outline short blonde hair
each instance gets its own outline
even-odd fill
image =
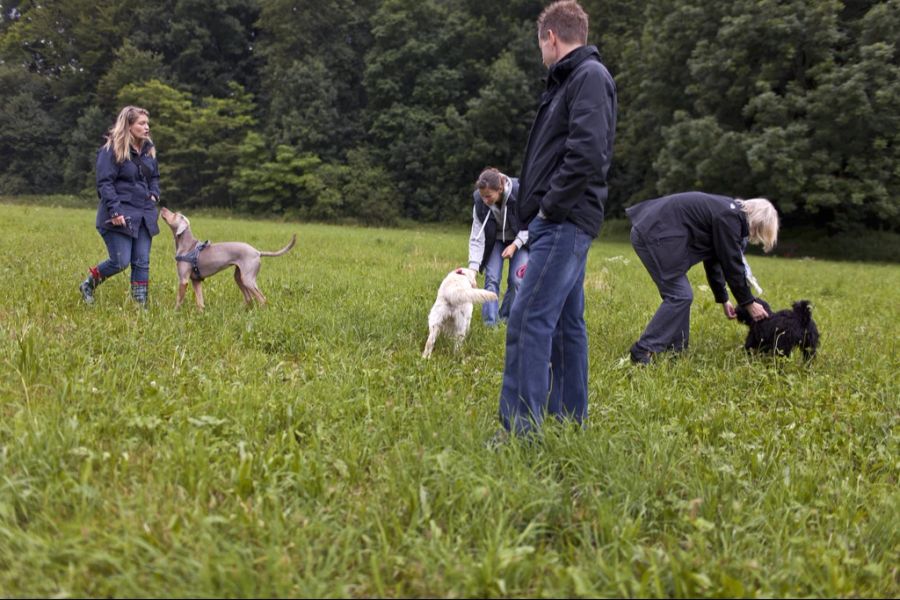
[[[589,17],[582,7],[574,0],[560,0],[546,7],[537,20],[538,36],[544,41],[547,37],[547,32],[552,30],[563,43],[584,45],[587,43],[589,24]]]
[[[747,214],[749,229],[749,242],[762,246],[764,251],[768,253],[773,249],[777,242],[779,227],[779,219],[777,211],[770,201],[764,198],[754,198],[739,201],[743,211]]]

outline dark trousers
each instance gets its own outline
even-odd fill
[[[687,273],[691,265],[686,249],[686,237],[675,237],[658,240],[646,240],[632,227],[631,234],[632,246],[656,285],[663,301],[638,340],[631,348],[632,357],[639,358],[646,357],[648,353],[658,353],[668,350],[681,351],[687,348],[689,340],[690,312],[693,294]]]

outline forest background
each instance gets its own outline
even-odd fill
[[[401,222],[463,222],[470,217],[471,190],[478,172],[488,164],[515,176],[544,81],[534,22],[546,2],[530,0],[147,0],[137,3],[120,0],[13,0],[0,3],[0,195],[75,193],[94,203],[93,163],[96,150],[122,104],[132,103],[148,108],[161,162],[164,198],[169,206],[214,208],[308,220],[389,225]],[[787,226],[811,226],[827,233],[900,229],[900,0],[730,0],[581,0],[591,19],[589,43],[597,45],[618,86],[620,111],[607,214],[620,217],[625,206],[656,195],[693,189],[744,197],[772,198]]]

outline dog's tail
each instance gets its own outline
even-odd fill
[[[296,239],[296,234],[294,234],[290,242],[285,247],[278,251],[274,252],[260,251],[260,256],[269,257],[275,257],[280,256],[286,253],[291,250],[295,243]]]
[[[795,314],[798,318],[803,327],[807,327],[811,319],[812,307],[808,300],[801,300],[794,303],[792,309]]]
[[[452,304],[460,304],[468,302],[477,303],[482,303],[490,301],[494,301],[498,299],[497,295],[493,292],[484,289],[476,288],[468,289],[454,289],[449,291],[448,298]]]

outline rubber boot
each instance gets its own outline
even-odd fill
[[[89,276],[79,285],[79,290],[85,303],[89,305],[94,304],[94,291],[104,280],[95,266],[89,270],[90,272]]]
[[[147,282],[131,282],[131,295],[135,302],[137,302],[142,308],[146,309],[148,300],[148,286]]]

